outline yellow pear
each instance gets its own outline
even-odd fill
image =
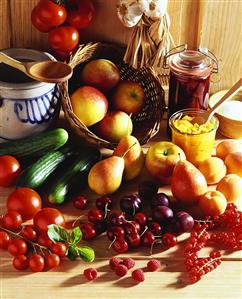
[[[124,165],[125,165],[123,157],[112,156],[107,158],[96,163],[90,170],[88,177],[88,184],[91,190],[102,196],[103,195],[114,193],[120,186],[122,181],[122,178],[124,170]]]
[[[126,180],[131,180],[138,176],[141,172],[143,168],[144,164],[144,154],[140,145],[139,141],[135,137],[131,135],[127,135],[122,138],[119,143],[115,149],[113,153],[113,156],[117,156],[122,157],[124,156],[124,160],[125,164],[123,178]]]

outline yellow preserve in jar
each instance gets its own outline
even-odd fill
[[[211,157],[213,150],[216,132],[218,125],[218,121],[216,117],[213,117],[208,123],[200,125],[196,123],[192,125],[191,121],[194,117],[199,115],[203,111],[190,109],[185,109],[177,112],[172,115],[169,120],[169,124],[171,128],[172,132],[172,142],[182,148],[186,155],[187,160],[196,165],[207,158]]]

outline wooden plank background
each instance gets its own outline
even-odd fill
[[[241,77],[242,63],[242,44],[241,40],[242,30],[241,18],[242,12],[242,0],[168,0],[168,10],[171,20],[171,31],[176,45],[187,43],[190,49],[197,49],[200,44],[204,47],[209,48],[218,58],[220,62],[220,70],[219,75],[214,76],[211,91],[214,92],[221,89],[228,88]],[[48,51],[47,34],[38,32],[31,24],[30,15],[32,9],[39,0],[0,0],[0,48],[19,47],[34,48]],[[110,41],[127,43],[132,29],[128,29],[123,26],[117,18],[116,11],[117,0],[93,0],[97,10],[97,14],[95,19],[91,26],[86,30],[81,32],[81,37],[82,41],[91,40]]]

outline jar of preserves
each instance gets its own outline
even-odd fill
[[[218,66],[216,57],[206,49],[193,50],[189,50],[184,46],[180,46],[168,52],[165,58],[165,65],[168,60],[168,65],[170,69],[169,90],[169,98],[168,107],[170,116],[177,111],[189,108],[200,110],[207,110],[208,106],[209,93],[210,77],[212,72],[217,72]]]
[[[194,124],[191,121],[194,117],[199,116],[204,110],[188,109],[184,109],[174,113],[169,119],[169,124],[171,129],[172,137],[172,142],[182,148],[185,153],[187,160],[194,164],[196,166],[201,162],[211,157],[213,151],[215,140],[216,132],[219,125],[218,119],[214,115],[210,121],[202,125]]]

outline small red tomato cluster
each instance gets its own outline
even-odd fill
[[[230,203],[223,214],[214,218],[208,217],[205,221],[196,223],[184,249],[184,262],[191,282],[194,283],[200,280],[202,276],[215,269],[219,265],[221,264],[221,252],[216,250],[212,251],[208,257],[198,257],[198,253],[203,247],[207,245],[219,247],[222,249],[231,250],[242,250],[242,212],[239,211],[235,205]],[[208,232],[212,229],[216,229],[216,232]]]
[[[38,193],[32,189],[28,188],[17,188],[7,197],[7,213],[0,218],[0,249],[6,249],[13,258],[12,264],[14,268],[21,271],[28,268],[34,272],[39,272],[46,268],[50,269],[58,266],[61,258],[65,256],[67,251],[67,245],[61,242],[53,243],[47,234],[47,226],[50,224],[65,225],[65,221],[61,212],[53,208],[42,208],[42,201]],[[25,225],[24,222],[33,219],[33,225]]]
[[[79,39],[79,30],[89,26],[93,18],[95,13],[95,9],[92,0],[71,0],[67,1],[55,0],[40,0],[37,5],[33,9],[31,15],[31,21],[34,27],[41,32],[48,33],[48,41],[55,54],[60,58],[65,59],[69,56],[70,52],[78,45]]]

